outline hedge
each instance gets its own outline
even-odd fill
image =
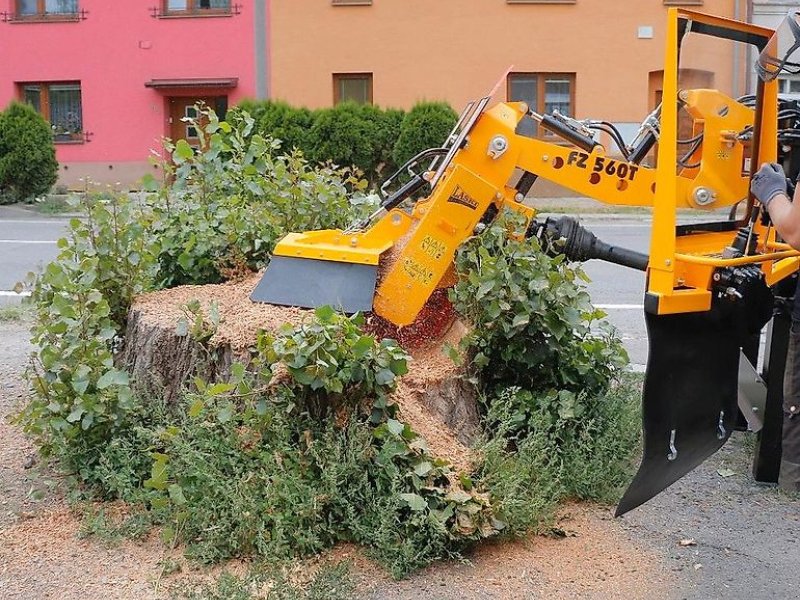
[[[382,109],[374,106],[345,103],[329,108],[315,110],[293,107],[284,102],[246,100],[236,108],[247,112],[255,119],[255,132],[280,140],[285,151],[299,150],[309,160],[321,163],[331,162],[339,166],[359,168],[372,183],[376,183],[394,172],[396,168],[416,153],[433,146],[441,145],[458,117],[450,106],[442,102],[420,102],[407,112],[399,109]]]
[[[0,204],[14,202],[27,201],[48,191],[56,181],[58,166],[50,127],[40,114],[29,105],[12,102],[5,111],[0,112]]]

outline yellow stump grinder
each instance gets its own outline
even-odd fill
[[[548,240],[571,260],[603,259],[646,273],[644,308],[649,340],[649,355],[643,395],[643,463],[616,510],[619,516],[653,497],[719,450],[736,428],[761,429],[754,469],[756,480],[776,480],[780,452],[781,386],[789,317],[776,298],[791,295],[800,254],[781,240],[749,190],[750,180],[762,162],[781,160],[792,177],[800,167],[800,105],[779,95],[780,74],[800,72],[800,15],[792,10],[777,31],[673,7],[668,14],[665,61],[660,89],[653,90],[655,110],[646,118],[629,144],[610,122],[576,119],[557,113],[539,115],[523,102],[498,103],[489,109],[490,96],[469,104],[443,146],[421,152],[383,185],[383,205],[367,219],[346,229],[291,233],[280,241],[264,277],[252,294],[252,300],[307,308],[330,304],[346,312],[371,311],[400,327],[412,323],[434,291],[453,284],[453,259],[459,245],[504,210],[516,211],[528,221],[528,235]],[[609,205],[651,207],[652,229],[649,255],[603,243],[569,216],[537,222],[534,209],[524,203],[537,179],[545,179]],[[761,375],[756,372],[760,333],[767,324],[769,341]],[[688,225],[677,225],[677,210],[689,208],[708,218]],[[530,138],[519,131],[523,120],[548,134]],[[721,90],[743,89],[748,83],[754,94],[737,98]],[[742,72],[714,73],[720,64],[732,63]],[[380,260],[391,251],[392,261],[382,265]]]

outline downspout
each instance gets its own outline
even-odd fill
[[[752,80],[753,68],[745,67],[746,87],[745,93],[751,93],[753,84]],[[745,19],[748,23],[752,23],[754,15],[753,4],[753,0],[746,0],[746,12]],[[746,55],[749,60],[753,51],[749,47],[746,51]]]
[[[740,44],[734,44],[733,49],[733,76],[732,81],[733,97],[737,98],[743,95],[740,88],[740,68],[741,58],[740,54],[742,49]],[[741,21],[740,0],[734,0],[734,20]]]
[[[267,28],[268,15],[267,4],[268,0],[254,0],[254,41],[255,91],[256,99],[261,100],[269,99],[269,74]]]

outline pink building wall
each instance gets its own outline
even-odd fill
[[[201,89],[159,90],[146,87],[145,83],[153,79],[238,78],[238,85],[234,89],[214,90],[207,95],[227,95],[231,106],[244,97],[255,97],[254,0],[235,0],[239,14],[219,16],[155,18],[151,9],[163,7],[161,0],[127,0],[116,2],[105,0],[79,0],[79,9],[86,12],[86,18],[72,22],[0,22],[0,108],[20,96],[19,82],[81,81],[83,129],[91,134],[88,142],[57,144],[57,157],[61,166],[60,181],[72,187],[79,187],[79,179],[87,176],[98,182],[132,182],[147,172],[156,172],[148,160],[152,150],[161,148],[161,137],[169,134],[168,96],[205,95]],[[14,0],[0,0],[0,12],[14,13]]]

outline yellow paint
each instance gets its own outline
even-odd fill
[[[705,209],[731,206],[748,198],[749,178],[743,169],[746,147],[740,132],[760,124],[760,160],[775,160],[777,149],[777,85],[765,84],[763,122],[755,125],[753,111],[716,89],[681,90],[678,86],[678,24],[684,20],[770,37],[771,31],[750,25],[674,8],[668,11],[663,83],[664,98],[680,98],[693,121],[694,133],[703,133],[703,143],[689,160],[701,164],[676,171],[678,128],[678,102],[663,102],[657,168],[632,164],[607,155],[602,146],[588,153],[572,147],[517,135],[514,131],[528,109],[523,103],[499,103],[482,113],[470,130],[464,146],[456,152],[429,197],[418,200],[410,214],[395,208],[366,230],[357,232],[326,231],[292,234],[280,242],[275,254],[365,264],[378,264],[381,256],[401,238],[407,238],[380,279],[374,302],[374,312],[400,326],[412,323],[434,290],[453,283],[453,258],[459,246],[471,236],[488,209],[513,210],[532,220],[536,211],[516,201],[516,190],[508,184],[520,169],[610,205],[652,207],[653,213],[647,293],[658,300],[657,313],[663,314],[709,310],[711,306],[714,269],[759,263],[770,285],[798,270],[800,253],[777,243],[774,230],[756,226],[761,253],[742,258],[724,259],[723,252],[734,240],[736,231],[695,233],[679,236],[676,232],[676,209],[686,207]],[[505,149],[500,155],[490,151],[498,138],[505,140]]]

